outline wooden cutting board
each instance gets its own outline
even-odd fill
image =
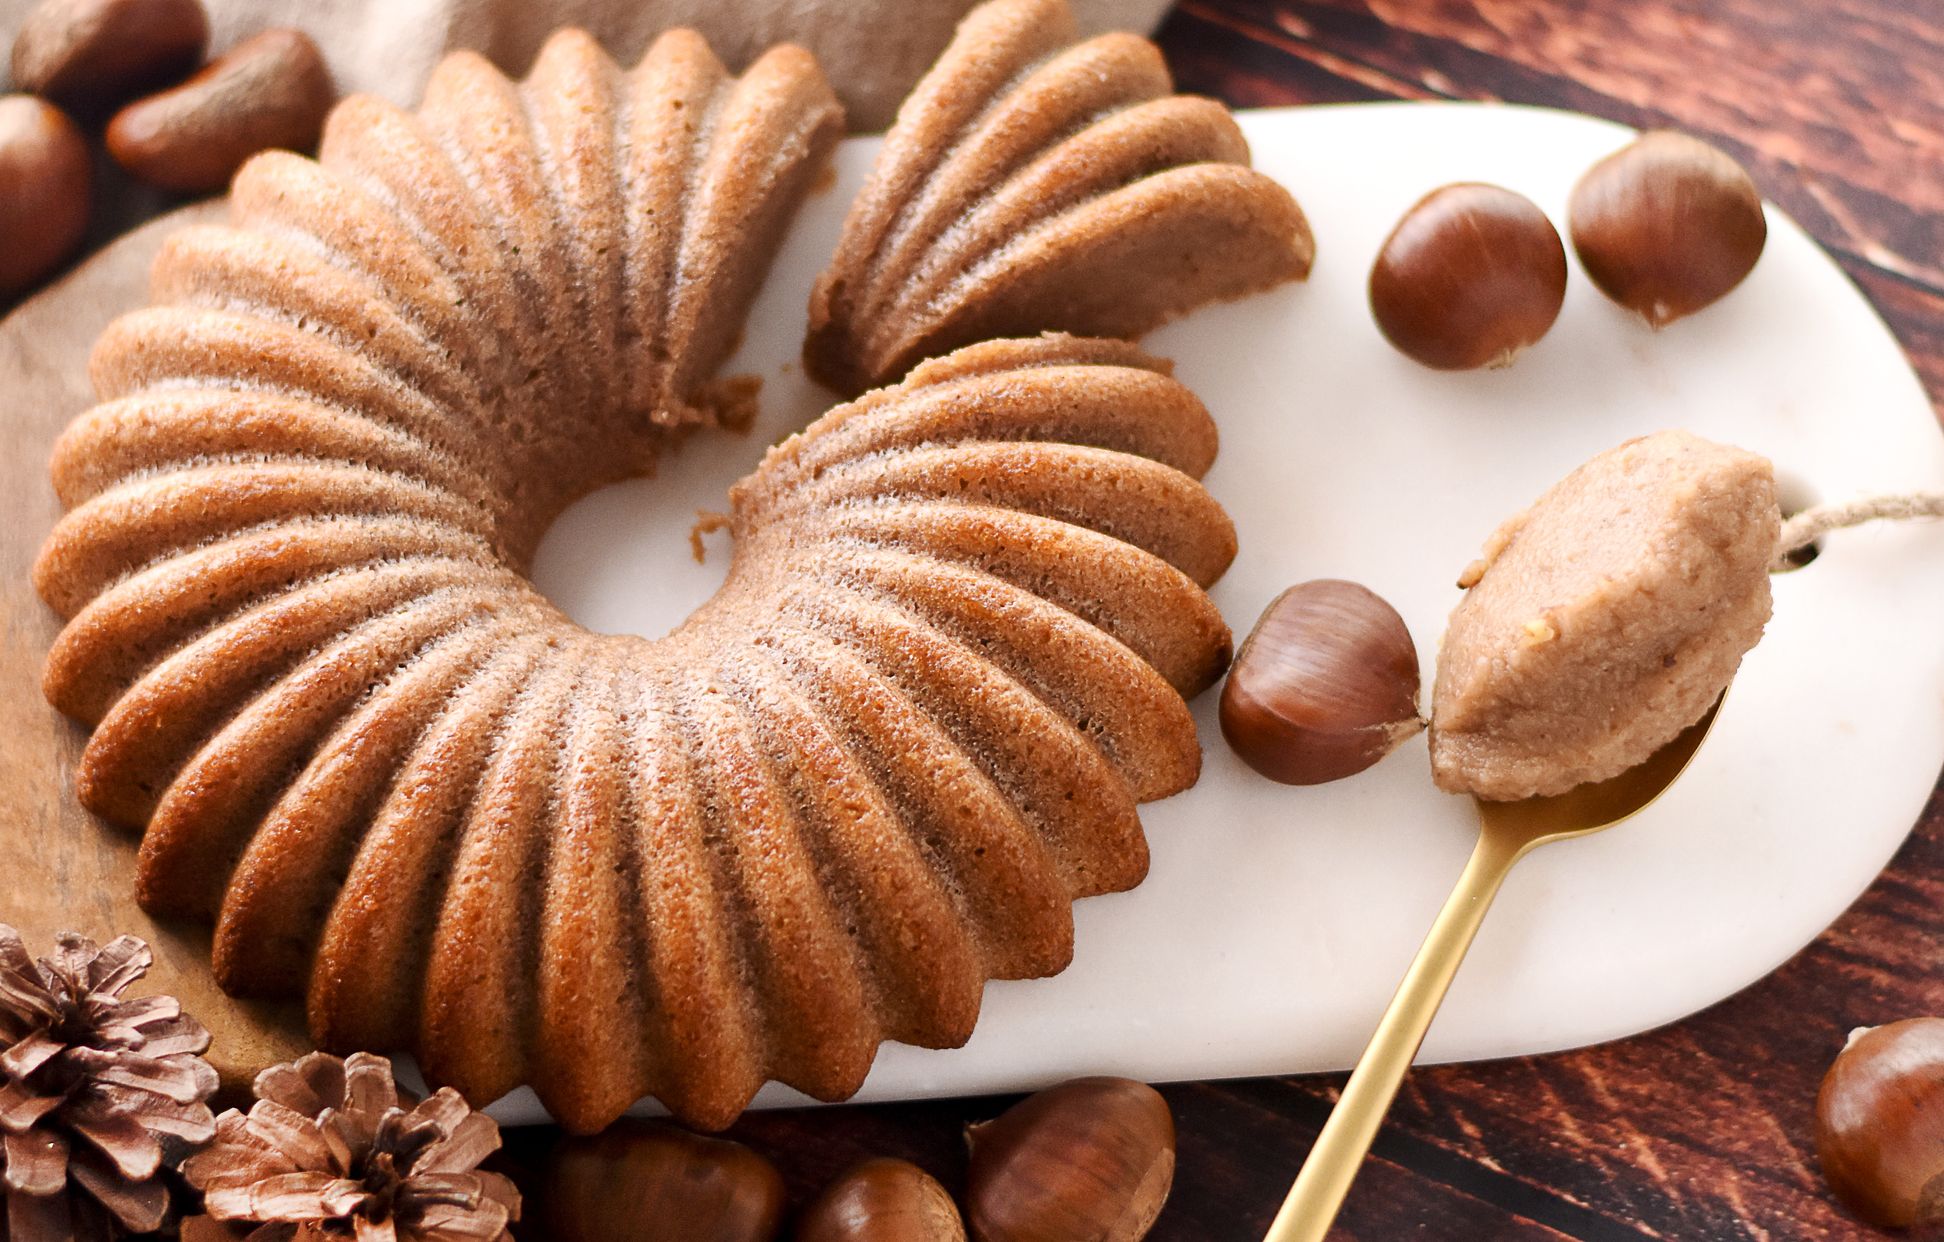
[[[175,994],[215,1035],[210,1057],[231,1093],[246,1085],[257,1069],[309,1050],[299,1005],[236,1001],[218,990],[208,968],[210,934],[200,926],[157,923],[132,900],[136,837],[109,828],[78,806],[71,776],[87,734],[48,706],[39,690],[42,660],[59,628],[57,616],[35,594],[29,576],[39,545],[61,512],[45,470],[50,448],[63,426],[94,400],[85,365],[95,337],[114,316],[146,303],[149,264],[166,236],[187,223],[222,220],[221,202],[183,208],[126,236],[0,322],[0,627],[0,830],[8,846],[0,861],[0,919],[21,928],[32,952],[45,952],[57,931],[74,929],[103,940],[125,932],[145,937],[154,948],[157,964],[137,990]]]
[[[1583,458],[1632,434],[1676,425],[1772,454],[1803,496],[1944,484],[1944,443],[1909,367],[1869,306],[1793,223],[1771,209],[1771,246],[1747,286],[1703,317],[1651,335],[1597,297],[1577,270],[1554,333],[1509,371],[1452,377],[1400,360],[1373,332],[1360,292],[1371,254],[1396,215],[1429,187],[1457,178],[1500,181],[1530,195],[1558,219],[1576,172],[1626,139],[1619,127],[1567,114],[1484,105],[1374,105],[1244,114],[1258,164],[1294,189],[1315,221],[1320,257],[1310,284],[1201,313],[1151,338],[1216,414],[1225,445],[1208,485],[1236,516],[1243,552],[1214,595],[1239,636],[1281,585],[1324,574],[1362,579],[1399,605],[1430,666],[1458,570],[1497,521]],[[1908,831],[1944,755],[1944,527],[1839,534],[1811,569],[1777,581],[1777,614],[1694,769],[1671,795],[1627,830],[1541,852],[1514,875],[1426,1048],[1429,1058],[1471,1060],[1620,1037],[1690,1012],[1758,978],[1805,943],[1866,886]],[[1155,866],[1139,890],[1081,904],[1075,965],[1055,980],[993,984],[973,1043],[950,1053],[886,1046],[863,1099],[1018,1089],[1079,1072],[1120,1072],[1158,1080],[1340,1068],[1354,1057],[1470,847],[1467,805],[1429,787],[1421,741],[1357,780],[1309,791],[1267,786],[1225,753],[1203,696],[1204,780],[1190,793],[1146,809]],[[0,867],[0,913],[42,944],[59,928],[144,934],[157,944],[156,987],[174,992],[218,1034],[212,1057],[230,1081],[306,1046],[293,1008],[237,1003],[212,987],[202,929],[157,926],[130,901],[134,843],[78,809],[68,779],[84,736],[41,701],[38,666],[57,625],[26,579],[34,552],[58,513],[43,466],[58,429],[89,401],[84,358],[102,324],[143,301],[146,266],[162,236],[211,204],[144,227],[0,324],[0,611],[0,812],[20,847]],[[836,189],[809,204],[792,230],[731,368],[765,375],[763,415],[751,438],[698,438],[653,479],[604,490],[566,513],[540,549],[535,576],[575,617],[598,628],[661,633],[715,587],[727,556],[689,560],[687,528],[777,438],[829,405],[793,365],[806,292],[875,147],[855,139],[841,149]],[[540,1116],[528,1096],[501,1107],[510,1120]],[[759,1103],[802,1101],[771,1087]]]

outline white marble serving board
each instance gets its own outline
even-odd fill
[[[1574,264],[1564,310],[1549,336],[1506,371],[1449,375],[1422,369],[1389,350],[1368,317],[1363,284],[1376,247],[1401,212],[1428,189],[1453,180],[1495,181],[1531,196],[1559,223],[1576,174],[1629,137],[1621,127],[1576,115],[1498,105],[1377,104],[1244,113],[1257,164],[1296,193],[1314,224],[1319,256],[1309,283],[1199,313],[1148,338],[1215,414],[1223,450],[1206,483],[1236,519],[1242,551],[1213,594],[1239,638],[1280,588],[1318,575],[1356,578],[1394,602],[1411,626],[1429,676],[1457,575],[1495,524],[1584,458],[1638,433],[1678,426],[1771,455],[1794,501],[1944,484],[1944,442],[1916,377],[1870,306],[1796,225],[1771,207],[1769,247],[1749,281],[1720,305],[1656,335],[1601,298]],[[1621,830],[1540,850],[1509,881],[1424,1047],[1427,1060],[1462,1060],[1563,1049],[1634,1033],[1691,1013],[1761,977],[1813,938],[1869,884],[1910,830],[1944,761],[1944,524],[1841,532],[1811,567],[1775,581],[1775,620],[1744,668],[1693,768],[1666,797]],[[1080,903],[1074,964],[1053,980],[993,983],[971,1044],[949,1052],[885,1045],[860,1100],[1019,1090],[1090,1071],[1172,1080],[1339,1069],[1353,1062],[1473,843],[1471,803],[1433,790],[1421,738],[1359,778],[1309,790],[1273,786],[1243,768],[1218,737],[1212,691],[1196,704],[1207,762],[1195,789],[1143,810],[1153,852],[1151,877],[1135,891]],[[761,419],[752,436],[697,439],[649,479],[601,491],[565,514],[539,549],[537,582],[576,618],[598,629],[662,634],[717,585],[729,557],[719,535],[704,566],[690,560],[688,528],[776,440],[832,403],[796,366],[806,296],[877,145],[862,138],[842,147],[835,186],[802,211],[730,368],[765,375]],[[509,1121],[539,1116],[529,1094],[501,1103]],[[772,1085],[758,1105],[801,1104],[803,1097]]]

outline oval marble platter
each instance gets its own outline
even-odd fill
[[[1319,257],[1309,282],[1193,315],[1145,340],[1208,405],[1223,435],[1207,484],[1236,520],[1241,553],[1213,594],[1239,640],[1281,588],[1315,576],[1358,579],[1395,603],[1419,644],[1427,692],[1456,577],[1495,526],[1584,459],[1631,436],[1676,426],[1771,455],[1793,502],[1944,484],[1944,439],[1917,379],[1880,319],[1832,261],[1772,206],[1767,252],[1743,287],[1709,311],[1657,334],[1600,296],[1573,261],[1566,304],[1551,334],[1507,370],[1464,374],[1430,372],[1394,353],[1373,328],[1364,294],[1370,260],[1401,212],[1433,187],[1455,180],[1494,181],[1532,197],[1561,226],[1577,174],[1632,136],[1625,128],[1576,114],[1501,105],[1397,103],[1255,111],[1240,115],[1257,165],[1294,191],[1314,225]],[[1775,580],[1776,613],[1689,774],[1625,829],[1540,850],[1513,872],[1423,1049],[1428,1060],[1478,1059],[1574,1047],[1642,1031],[1694,1011],[1760,978],[1812,939],[1871,882],[1909,832],[1944,764],[1944,523],[1838,532],[1811,567]],[[859,1100],[1025,1089],[1077,1074],[1109,1072],[1158,1081],[1342,1069],[1353,1063],[1471,849],[1472,804],[1433,789],[1422,738],[1356,779],[1304,790],[1264,782],[1226,751],[1210,691],[1196,703],[1206,766],[1194,789],[1142,810],[1154,857],[1148,879],[1134,891],[1078,904],[1075,962],[1055,979],[991,984],[971,1043],[950,1052],[885,1045]],[[597,493],[563,515],[540,548],[535,577],[552,597],[593,628],[665,633],[721,580],[727,545],[694,564],[686,524],[756,460],[758,445],[695,441],[656,476]],[[795,367],[806,290],[827,256],[876,143],[853,139],[842,147],[835,190],[807,205],[771,275],[733,369],[765,375],[759,442],[801,426],[829,402]],[[772,1084],[758,1106],[808,1102]],[[529,1099],[507,1101],[512,1118],[538,1116]]]
[[[1224,448],[1206,483],[1236,518],[1242,552],[1213,594],[1240,639],[1274,593],[1311,576],[1354,577],[1393,600],[1417,637],[1428,683],[1456,575],[1496,524],[1585,457],[1638,433],[1679,426],[1771,455],[1793,502],[1944,484],[1944,441],[1917,380],[1872,308],[1796,226],[1771,208],[1768,252],[1743,288],[1707,313],[1656,335],[1602,299],[1574,266],[1565,309],[1550,335],[1507,371],[1450,376],[1421,369],[1392,352],[1370,324],[1362,288],[1371,257],[1398,214],[1431,187],[1453,180],[1491,180],[1529,194],[1559,222],[1576,174],[1629,136],[1621,127],[1571,114],[1496,105],[1376,104],[1243,113],[1257,164],[1294,190],[1315,225],[1320,255],[1310,282],[1193,316],[1148,338],[1215,414]],[[1689,774],[1625,829],[1539,851],[1513,874],[1425,1046],[1426,1060],[1472,1059],[1553,1050],[1618,1037],[1675,1019],[1756,980],[1814,937],[1870,882],[1902,841],[1936,781],[1944,744],[1944,525],[1880,526],[1833,535],[1813,566],[1776,580],[1776,615]],[[1338,1069],[1351,1064],[1471,848],[1471,805],[1433,790],[1421,739],[1358,779],[1294,790],[1263,782],[1228,755],[1215,726],[1213,692],[1196,703],[1206,767],[1194,790],[1144,809],[1154,865],[1138,890],[1079,904],[1075,962],[1056,979],[992,984],[969,1046],[942,1052],[886,1044],[860,1100],[1026,1089],[1081,1072],[1186,1079]],[[149,934],[159,946],[155,986],[175,992],[218,1033],[212,1056],[232,1084],[305,1046],[294,1006],[231,1002],[210,985],[201,929],[154,926],[131,902],[132,841],[93,824],[74,804],[68,777],[83,737],[38,698],[38,666],[57,624],[26,583],[26,567],[57,512],[42,466],[54,435],[87,401],[85,353],[102,324],[143,301],[143,273],[170,220],[128,237],[0,325],[1,471],[0,807],[21,863],[0,873],[0,914],[43,943],[59,926]],[[716,587],[729,558],[719,535],[696,565],[687,532],[772,441],[804,425],[833,401],[796,367],[806,297],[877,146],[861,138],[841,147],[835,184],[797,218],[729,370],[763,375],[762,415],[748,437],[698,437],[650,478],[603,490],[564,514],[539,550],[539,586],[596,629],[664,633]],[[509,1122],[543,1117],[525,1091],[494,1110]],[[772,1085],[758,1106],[806,1102]]]

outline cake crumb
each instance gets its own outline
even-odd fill
[[[689,540],[693,557],[697,565],[706,563],[706,546],[703,538],[708,534],[732,528],[732,520],[729,514],[707,510],[697,510],[697,519],[689,531]]]

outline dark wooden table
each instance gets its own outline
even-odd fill
[[[1500,99],[1576,109],[1639,126],[1675,126],[1708,138],[1745,161],[1764,190],[1839,258],[1909,350],[1936,404],[1944,402],[1944,3],[1922,0],[1184,0],[1159,37],[1182,86],[1243,106],[1406,98]],[[1869,1236],[1826,1195],[1811,1141],[1813,1098],[1822,1073],[1852,1027],[1944,1009],[1944,786],[1912,838],[1877,884],[1807,951],[1746,991],[1670,1028],[1583,1052],[1414,1072],[1341,1219],[1338,1236],[1357,1239],[1807,1239]],[[1342,1083],[1329,1076],[1166,1087],[1182,1143],[1176,1190],[1152,1237],[1157,1242],[1228,1242],[1260,1238]],[[801,1195],[863,1154],[903,1153],[951,1181],[962,1174],[961,1122],[990,1115],[1000,1101],[972,1101],[748,1117],[734,1133],[775,1157]]]
[[[1577,109],[1641,126],[1674,125],[1717,142],[1747,163],[1766,192],[1835,253],[1909,349],[1936,403],[1944,397],[1944,3],[1934,0],[1438,0],[1185,0],[1159,36],[1183,86],[1241,106],[1396,98],[1496,98]],[[1338,1236],[1356,1239],[1806,1239],[1866,1236],[1826,1195],[1810,1140],[1813,1097],[1822,1072],[1851,1027],[1944,1010],[1944,786],[1909,842],[1876,885],[1808,950],[1750,989],[1670,1028],[1603,1047],[1547,1057],[1420,1070],[1411,1077],[1342,1218]],[[1324,1076],[1166,1087],[1180,1130],[1180,1166],[1174,1194],[1152,1237],[1159,1242],[1229,1242],[1260,1237],[1342,1083]],[[748,1116],[733,1132],[781,1165],[799,1204],[847,1164],[871,1154],[903,1154],[955,1187],[963,1180],[962,1124],[992,1115],[1008,1101],[976,1100]],[[99,240],[172,203],[123,192],[104,202],[94,231]],[[550,1136],[528,1131],[511,1153],[524,1164],[542,1154]]]

